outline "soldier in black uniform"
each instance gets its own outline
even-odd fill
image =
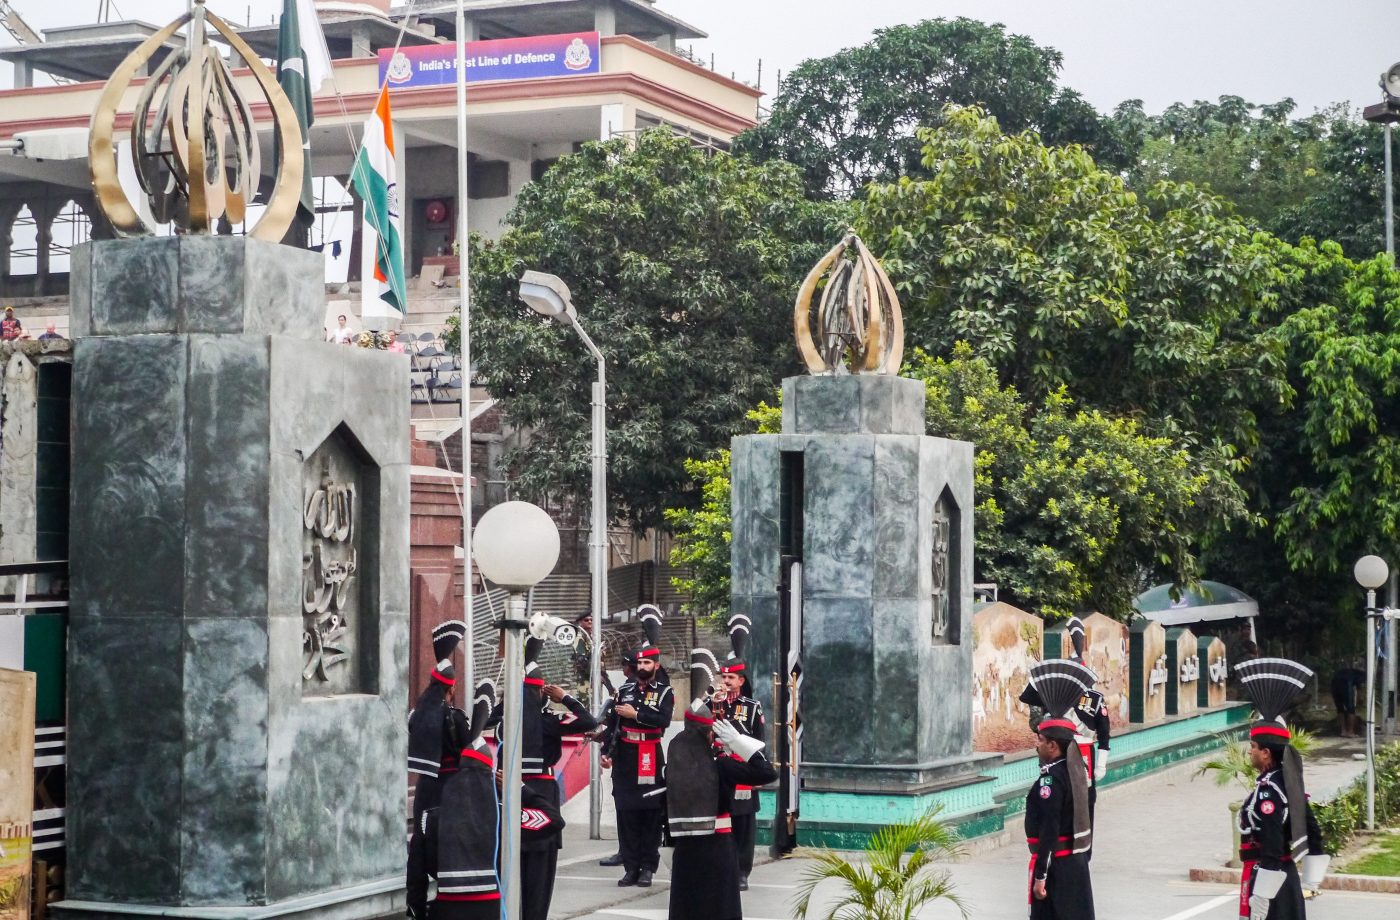
[[[710,705],[716,719],[727,722],[745,736],[765,741],[766,727],[761,704],[753,697],[744,656],[750,631],[750,618],[737,613],[728,622],[732,650],[720,667],[721,689],[717,692]],[[739,784],[734,791],[731,812],[734,841],[738,856],[740,891],[748,890],[748,877],[752,870],[755,841],[756,819],[759,804],[757,792],[751,785]]]
[[[496,861],[499,806],[490,750],[480,738],[494,701],[494,686],[487,680],[478,687],[466,741],[460,753],[460,768],[444,783],[441,805],[425,810],[415,822],[409,848],[407,883],[408,915],[416,920],[498,920],[500,913],[500,892]],[[440,880],[435,900],[428,900],[430,876]]]
[[[432,631],[433,651],[437,664],[409,717],[408,730],[408,771],[417,776],[413,801],[413,818],[416,823],[423,811],[440,803],[442,784],[457,771],[459,753],[465,744],[468,721],[466,713],[451,704],[456,680],[451,657],[465,633],[465,624],[454,620],[437,625]]]
[[[685,712],[685,729],[670,742],[666,767],[668,824],[674,848],[668,917],[672,920],[742,920],[738,857],[732,835],[732,811],[736,788],[763,785],[776,779],[777,773],[762,754],[763,741],[743,735],[732,723],[716,719],[707,702],[717,662],[707,649],[692,650],[691,685],[692,702]]]
[[[674,699],[670,685],[658,681],[661,629],[660,617],[650,612],[641,617],[647,638],[636,652],[636,677],[620,687],[611,712],[607,735],[613,787],[612,792],[617,813],[619,846],[625,872],[618,885],[649,887],[659,862],[665,787],[662,737],[672,718]]]
[[[1093,845],[1089,813],[1087,771],[1074,741],[1075,723],[1067,717],[1078,696],[1093,683],[1094,675],[1086,666],[1066,660],[1040,662],[1032,668],[1032,676],[1049,716],[1038,725],[1036,749],[1040,759],[1040,774],[1027,795],[1025,810],[1025,829],[1030,855],[1028,896],[1031,920],[1095,920],[1088,856]]]
[[[561,807],[560,787],[554,768],[562,755],[562,738],[567,735],[579,735],[593,730],[597,724],[593,716],[582,703],[558,686],[545,684],[535,685],[537,670],[527,672],[527,699],[538,696],[540,705],[538,757],[528,773],[522,772],[525,786],[544,798],[557,812]],[[562,847],[562,835],[555,835],[551,840],[537,836],[531,840],[522,840],[522,920],[546,920],[552,898],[559,851]],[[568,709],[562,713],[550,707],[550,702],[561,703]],[[536,747],[534,741],[527,749]]]
[[[1290,743],[1290,733],[1282,717],[1299,697],[1313,675],[1308,668],[1286,659],[1256,658],[1234,666],[1242,690],[1251,701],[1261,718],[1250,727],[1250,758],[1258,773],[1256,784],[1245,799],[1238,815],[1243,865],[1238,916],[1252,920],[1304,920],[1305,904],[1299,869],[1301,863],[1319,885],[1327,863],[1308,863],[1325,855],[1308,856],[1310,850],[1321,849],[1304,786],[1301,759]]]
[[[1090,822],[1094,820],[1098,785],[1106,776],[1111,738],[1111,725],[1103,694],[1089,685],[1075,702],[1067,716],[1075,725],[1075,742],[1088,772]],[[1070,661],[1084,664],[1085,632],[1083,622],[1077,617],[1072,617],[1065,628],[1072,642]],[[1044,705],[1033,680],[1023,691],[1018,699],[1032,707],[1031,726],[1036,731]]]
[[[607,702],[597,719],[599,727],[591,733],[591,739],[600,745],[604,766],[606,766],[615,750],[615,726],[616,722],[613,718],[612,711],[616,703],[617,690],[612,688]],[[634,651],[627,651],[621,657],[621,667],[624,683],[631,681],[636,677],[636,660]],[[617,852],[599,861],[600,866],[610,867],[624,865],[620,849]]]

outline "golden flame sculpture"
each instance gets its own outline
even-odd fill
[[[273,75],[241,37],[220,18],[204,9],[204,0],[196,0],[192,9],[143,42],[113,71],[100,96],[90,125],[89,163],[96,200],[118,236],[154,235],[155,229],[132,204],[119,182],[114,134],[119,105],[138,72],[181,27],[189,23],[185,47],[166,56],[142,86],[133,111],[130,138],[137,176],[157,223],[171,222],[189,233],[211,233],[221,217],[234,224],[243,222],[261,176],[259,143],[249,104],[237,91],[226,61],[207,40],[206,25],[211,26],[248,65],[272,112],[280,156],[273,193],[249,237],[279,242],[294,218],[301,191],[304,162],[299,125],[294,110]]]
[[[815,265],[800,287],[794,311],[794,332],[800,356],[811,374],[897,374],[903,358],[903,321],[899,301],[889,277],[857,235],[852,230]],[[811,329],[814,306],[819,329],[819,340],[814,340]],[[827,280],[819,303],[813,301],[824,274]],[[853,258],[844,257],[853,249]]]

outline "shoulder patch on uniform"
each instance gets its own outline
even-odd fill
[[[1053,784],[1053,777],[1047,774],[1041,777],[1040,782],[1041,786],[1049,786]]]
[[[1047,799],[1051,796],[1052,792],[1051,788],[1046,786],[1042,786],[1039,791],[1039,796],[1043,799]]]
[[[1275,806],[1272,801],[1264,801],[1260,806],[1260,810],[1263,814],[1268,815],[1274,814]]]
[[[526,808],[522,810],[522,828],[526,830],[541,830],[549,826],[551,822],[548,816],[542,810]]]

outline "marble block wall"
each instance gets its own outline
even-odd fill
[[[1168,667],[1171,672],[1167,686],[1166,715],[1170,716],[1194,714],[1198,708],[1197,695],[1197,685],[1204,675],[1198,651],[1198,640],[1193,631],[1182,626],[1166,629],[1166,648]]]
[[[107,916],[105,906],[179,916],[182,907],[255,908],[259,916],[277,916],[277,903],[336,904],[337,917],[370,916],[394,905],[360,896],[401,886],[405,802],[403,706],[407,695],[409,444],[407,357],[320,342],[323,304],[321,255],[239,237],[182,237],[96,242],[75,249],[72,273],[74,335],[73,428],[67,901],[58,908]],[[341,514],[354,517],[347,537],[355,548],[348,634],[338,643],[355,659],[355,693],[330,693],[331,684],[308,682],[303,598],[310,596],[303,556],[311,500],[329,450],[355,485]]]
[[[731,458],[733,537],[731,548],[732,611],[749,613],[753,621],[751,658],[760,676],[778,671],[778,584],[782,454],[801,453],[804,475],[802,536],[804,789],[912,792],[970,770],[973,453],[971,444],[924,436],[923,384],[891,376],[795,377],[784,382],[783,434],[735,438]],[[940,537],[948,542],[948,625],[935,635],[934,547]],[[935,505],[942,499],[949,523],[935,528]]]

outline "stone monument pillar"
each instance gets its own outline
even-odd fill
[[[752,618],[751,656],[756,690],[767,704],[771,674],[787,672],[785,652],[800,651],[801,790],[916,795],[974,773],[979,760],[971,754],[973,483],[972,444],[925,436],[923,383],[898,377],[898,306],[887,278],[857,239],[849,238],[813,271],[834,267],[821,308],[823,355],[809,339],[805,297],[798,295],[798,343],[814,376],[790,378],[783,385],[783,433],[735,438],[732,448],[732,611]],[[781,558],[800,559],[800,632],[787,650],[780,650],[780,564]],[[841,354],[852,342],[854,321],[865,327],[850,363],[861,373],[848,373]],[[847,312],[848,296],[869,307]],[[847,248],[860,254],[854,262],[840,258]],[[810,298],[816,281],[810,276],[803,295]]]
[[[98,199],[119,238],[75,248],[72,271],[73,355],[66,899],[52,907],[66,917],[315,918],[349,920],[401,911],[405,801],[409,439],[406,357],[324,343],[322,254],[281,246],[301,189],[302,161],[294,117],[274,78],[240,37],[197,2],[192,11],[146,41],[114,73],[92,118],[91,165]],[[247,237],[209,235],[220,218],[242,222],[258,167],[257,134],[205,115],[204,107],[236,84],[228,77],[200,84],[224,59],[205,49],[206,22],[245,59],[273,112],[282,153],[271,198]],[[137,104],[133,144],[152,212],[180,225],[177,235],[155,237],[114,178],[113,125],[128,83],[152,52],[187,22],[191,33],[176,67],[146,81]],[[184,120],[145,117],[159,94]],[[233,131],[226,144],[204,136],[210,129]],[[220,99],[224,112],[247,110],[238,100]],[[175,183],[172,169],[197,180]]]
[[[322,255],[240,237],[184,237],[95,242],[75,252],[70,664],[67,910],[103,916],[146,912],[182,916],[182,908],[213,907],[259,917],[320,907],[319,916],[358,917],[391,912],[402,884],[408,591],[408,416],[406,356],[322,343]]]

